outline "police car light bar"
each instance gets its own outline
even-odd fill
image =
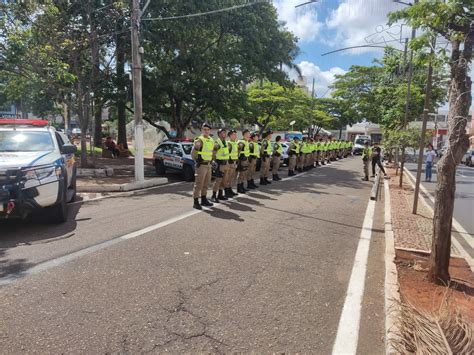
[[[0,117],[0,125],[11,125],[42,126],[46,126],[50,124],[47,120],[29,119],[18,119],[4,118]]]

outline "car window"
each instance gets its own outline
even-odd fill
[[[57,132],[55,134],[59,148],[61,149],[63,147],[64,143],[64,141],[61,135]]]
[[[183,150],[186,155],[190,155],[192,150],[193,145],[191,144],[183,144],[182,146]]]
[[[174,155],[182,155],[182,153],[181,149],[179,145],[173,145],[171,148],[171,154]]]
[[[160,145],[157,149],[157,151],[162,153],[166,151],[167,150],[169,150],[169,144],[164,144]]]
[[[54,144],[50,132],[46,131],[42,132],[14,131],[0,131],[0,152],[23,152],[46,151],[50,151],[54,150]]]

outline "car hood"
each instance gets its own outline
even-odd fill
[[[36,151],[34,152],[0,152],[0,168],[24,168],[42,165],[51,164],[60,158],[60,154],[54,151]]]
[[[364,147],[364,145],[356,144],[354,144],[354,148],[361,149],[365,148]]]

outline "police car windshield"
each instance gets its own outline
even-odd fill
[[[366,139],[358,138],[360,139],[356,139],[355,142],[355,144],[362,145],[363,145],[367,142],[369,141]]]
[[[0,131],[0,152],[23,152],[46,151],[50,151],[54,150],[54,144],[51,136],[49,132],[38,132],[16,131]]]
[[[184,152],[186,155],[190,155],[192,150],[192,146],[194,145],[190,144],[182,144],[182,149],[183,147]]]

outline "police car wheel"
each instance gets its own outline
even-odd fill
[[[157,175],[164,175],[166,173],[166,169],[162,160],[157,160],[159,159],[155,160],[155,170]]]
[[[50,219],[52,223],[62,223],[66,222],[67,218],[67,212],[68,208],[67,203],[67,190],[65,187],[62,192],[61,201],[61,202],[54,206],[50,208],[49,209],[49,213]]]
[[[194,173],[191,167],[187,165],[185,165],[183,171],[183,176],[185,181],[190,182],[194,180]]]

